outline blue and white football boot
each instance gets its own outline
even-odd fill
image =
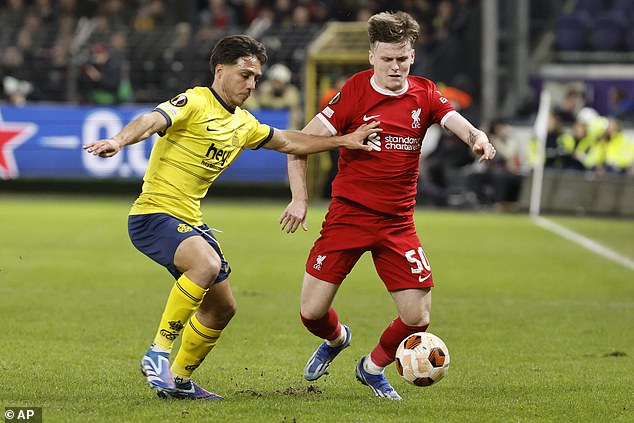
[[[332,347],[328,345],[326,341],[325,341],[317,348],[308,361],[304,369],[304,375],[305,379],[311,381],[316,380],[326,373],[330,364],[341,351],[349,346],[352,338],[351,330],[346,325],[342,325],[344,331],[345,329],[346,337],[344,343],[338,346]]]
[[[146,377],[147,381],[151,388],[167,391],[174,391],[176,388],[173,375],[170,369],[169,354],[168,352],[162,352],[154,351],[151,346],[141,360],[141,372]]]
[[[175,381],[175,391],[170,391],[157,389],[157,394],[160,398],[169,399],[167,398],[198,400],[218,400],[223,399],[223,397],[214,393],[207,391],[191,380],[183,381],[177,377]]]
[[[384,374],[374,375],[366,372],[363,365],[366,359],[365,355],[359,362],[356,368],[356,378],[363,384],[370,387],[376,397],[388,398],[392,400],[401,400],[401,397],[388,382]]]

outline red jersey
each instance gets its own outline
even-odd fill
[[[408,76],[406,86],[399,93],[380,88],[373,79],[373,70],[367,70],[356,74],[349,78],[340,91],[317,116],[330,130],[333,135],[351,133],[364,123],[376,120],[381,122],[382,131],[367,142],[374,148],[371,152],[341,148],[337,175],[332,185],[332,196],[353,201],[377,212],[392,215],[411,215],[415,206],[421,145],[427,129],[434,124],[443,124],[454,108],[446,98],[442,96],[433,82],[422,77]]]

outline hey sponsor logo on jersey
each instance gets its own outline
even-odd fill
[[[202,165],[208,168],[213,168],[219,166],[224,167],[230,152],[222,149],[216,146],[213,142],[206,152],[205,158],[201,162]]]

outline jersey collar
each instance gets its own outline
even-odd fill
[[[233,114],[235,112],[235,108],[233,108],[226,104],[223,100],[213,88],[209,87],[210,90],[219,103],[229,112]]]
[[[374,90],[381,94],[391,96],[396,96],[404,94],[408,89],[409,87],[409,83],[407,78],[406,82],[403,88],[397,91],[392,91],[381,87],[377,84],[375,79],[375,75],[372,75],[370,82],[371,85]]]

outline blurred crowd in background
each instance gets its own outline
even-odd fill
[[[219,38],[229,33],[248,33],[267,45],[271,65],[278,63],[289,69],[291,83],[299,87],[306,46],[328,21],[365,21],[376,11],[401,9],[407,11],[418,19],[422,29],[417,48],[421,52],[412,73],[453,84],[457,81],[465,90],[477,90],[479,38],[473,32],[478,30],[478,19],[471,19],[476,1],[464,0],[220,0],[0,0],[0,51],[2,84],[2,101],[20,104],[30,101],[66,102],[107,105],[127,102],[154,103],[190,86],[209,84],[211,76],[208,63],[211,48]]]
[[[585,104],[583,91],[573,85],[552,106],[548,118],[548,125],[544,156],[539,155],[538,141],[534,135],[526,142],[520,139],[511,122],[503,118],[493,119],[484,129],[497,151],[495,159],[485,163],[479,162],[466,145],[451,134],[443,133],[439,144],[422,163],[422,180],[420,201],[440,206],[481,207],[493,207],[502,211],[513,211],[517,209],[522,186],[531,182],[527,177],[541,159],[545,169],[566,172],[584,172],[588,177],[619,176],[634,179],[634,139],[631,132],[627,136],[620,121],[626,116],[616,112],[609,116],[604,116]]]
[[[112,105],[127,103],[158,103],[191,86],[211,84],[211,73],[208,62],[211,48],[220,37],[232,33],[248,33],[266,44],[270,60],[265,69],[265,78],[245,107],[291,109],[289,127],[299,130],[304,123],[301,87],[307,46],[329,21],[365,21],[374,13],[385,10],[404,10],[415,16],[421,26],[421,35],[416,45],[416,60],[411,73],[432,79],[463,114],[477,122],[477,116],[470,113],[480,98],[481,4],[476,0],[112,0],[0,0],[0,78],[2,83],[0,102],[21,105],[33,102],[67,102],[77,104]],[[498,153],[495,161],[485,165],[478,163],[465,145],[450,134],[441,133],[441,141],[423,162],[421,190],[425,201],[441,205],[449,204],[456,190],[473,205],[491,205],[509,208],[516,204],[523,178],[537,161],[535,142],[520,142],[507,119],[500,118],[483,124]],[[584,105],[584,91],[571,87],[557,102],[550,117],[545,166],[564,170],[634,175],[634,142],[623,135],[620,121],[634,118],[634,103],[626,94],[615,92],[613,116],[602,116]],[[531,20],[539,12],[546,14],[557,2],[535,0],[531,2]],[[343,79],[322,95],[322,101],[328,101]],[[530,114],[537,110],[532,104]]]

